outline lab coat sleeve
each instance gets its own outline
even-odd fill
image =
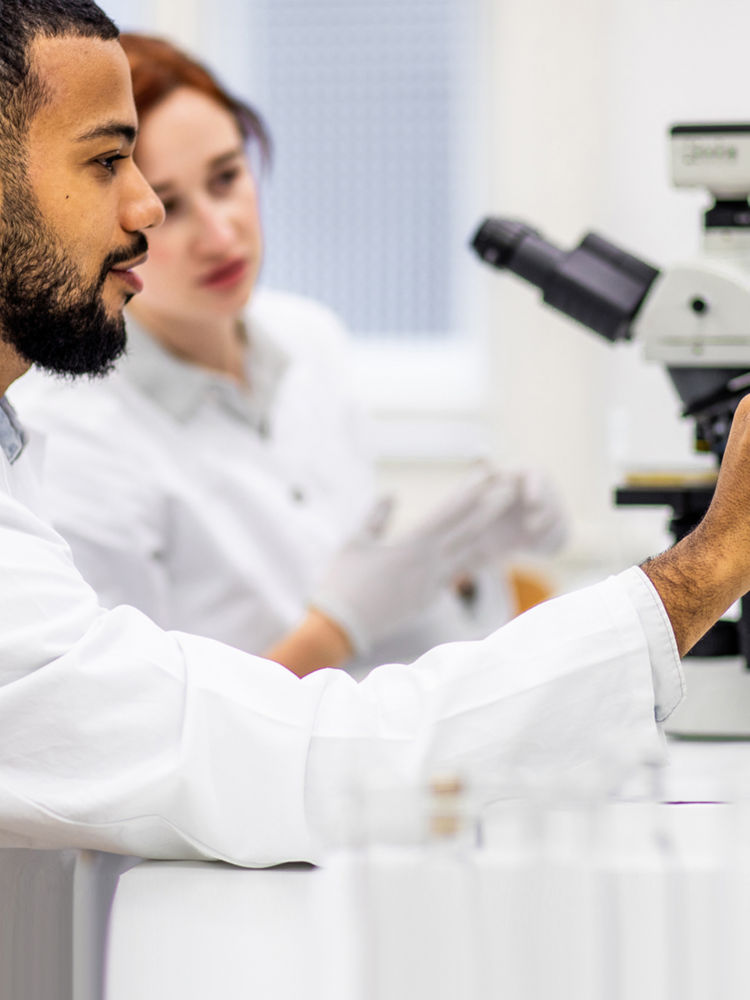
[[[0,824],[4,843],[51,847],[78,846],[158,858],[217,858],[248,866],[319,858],[318,819],[334,812],[336,800],[369,774],[396,784],[413,784],[435,767],[530,768],[554,776],[585,766],[616,741],[634,755],[659,750],[648,640],[623,576],[541,606],[480,642],[440,646],[410,666],[380,666],[358,685],[342,671],[324,670],[300,680],[278,665],[202,638],[161,631],[143,614],[127,606],[104,612],[74,567],[66,543],[22,505],[0,492]]]

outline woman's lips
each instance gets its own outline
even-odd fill
[[[213,270],[200,279],[199,284],[203,287],[216,290],[232,288],[243,280],[247,272],[248,266],[247,260],[243,258],[231,261]]]

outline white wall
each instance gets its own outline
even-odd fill
[[[591,228],[660,266],[692,254],[699,247],[702,195],[672,190],[667,172],[667,129],[675,121],[750,119],[750,82],[747,78],[746,40],[750,29],[750,6],[731,0],[571,0],[558,6],[539,0],[503,0],[493,5],[492,43],[495,72],[492,120],[494,181],[489,211],[526,219],[554,241],[570,247]],[[516,279],[489,273],[493,334],[491,345],[495,386],[491,407],[496,454],[511,460],[540,462],[554,471],[578,517],[571,558],[615,567],[639,558],[665,541],[663,512],[612,511],[609,491],[626,467],[705,465],[691,450],[691,426],[679,418],[679,404],[662,371],[641,361],[634,346],[614,348],[542,307],[537,293]]]
[[[606,117],[601,81],[605,61],[599,40],[604,33],[602,6],[595,0],[572,0],[564,5],[551,5],[540,0],[511,0],[496,5],[491,34],[495,72],[491,118],[493,177],[488,213],[517,217],[536,225],[550,238],[567,244],[595,220],[604,186],[596,144]],[[496,454],[501,461],[546,466],[565,490],[571,509],[576,511],[581,525],[596,525],[607,506],[601,414],[606,393],[604,380],[610,359],[604,346],[582,331],[540,307],[537,293],[519,280],[489,271],[491,306],[491,336],[489,342],[496,390],[489,395]]]

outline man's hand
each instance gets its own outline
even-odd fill
[[[712,502],[701,523],[687,536],[668,551],[646,562],[642,567],[658,591],[671,622],[680,654],[684,655],[736,600],[750,590],[750,396],[746,396],[737,408]]]

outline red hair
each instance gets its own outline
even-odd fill
[[[166,40],[137,33],[122,33],[119,38],[130,64],[136,108],[139,118],[144,118],[146,114],[178,88],[189,87],[214,100],[232,115],[244,140],[248,143],[257,141],[266,161],[270,156],[271,144],[270,135],[259,113],[248,104],[232,96],[203,65],[185,54]]]

